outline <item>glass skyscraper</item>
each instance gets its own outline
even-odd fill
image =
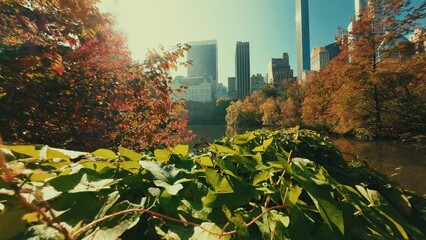
[[[210,77],[212,86],[211,98],[215,99],[217,87],[218,77],[218,63],[217,44],[217,40],[207,40],[209,41],[204,41],[190,42],[191,48],[188,54],[188,60],[193,60],[193,65],[189,66],[187,70],[187,77]]]
[[[249,42],[237,42],[236,48],[235,61],[235,66],[237,87],[238,97],[240,99],[244,98],[250,94],[250,57]]]
[[[204,41],[190,42],[191,48],[188,54],[188,59],[193,61],[193,65],[188,67],[187,71],[188,77],[200,77],[206,75],[212,76],[213,81],[218,81],[217,74],[218,76],[217,63],[217,44],[216,40],[210,40],[208,41]]]
[[[296,0],[296,20],[297,54],[297,78],[301,80],[303,71],[308,71],[311,69],[310,62],[310,43],[309,20],[309,13],[308,0]]]

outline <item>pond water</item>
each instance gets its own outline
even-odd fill
[[[355,160],[357,159],[368,163],[370,167],[388,176],[390,180],[397,182],[405,189],[414,191],[421,195],[426,196],[426,145],[417,143],[387,140],[369,141],[362,141],[344,138],[333,139],[333,143],[340,149],[347,161]],[[204,141],[211,142],[216,139],[218,139],[227,134],[235,135],[235,131],[222,125],[215,126],[209,125],[192,125],[188,127],[198,136],[189,143],[192,147],[196,142]]]

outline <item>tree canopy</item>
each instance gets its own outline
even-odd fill
[[[0,131],[6,140],[10,141],[42,143],[76,149],[95,149],[101,146],[115,146],[122,145],[138,149],[154,145],[170,145],[177,141],[186,140],[192,136],[186,128],[186,118],[183,101],[173,101],[174,90],[170,87],[169,70],[176,67],[180,58],[189,50],[189,45],[180,45],[170,50],[150,51],[144,62],[134,62],[126,45],[126,38],[113,30],[114,20],[107,14],[101,13],[96,5],[98,1],[88,0],[77,1],[71,0],[36,1],[8,0],[0,2],[0,113]]]

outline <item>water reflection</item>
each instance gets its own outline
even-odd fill
[[[414,191],[421,195],[426,195],[426,146],[421,144],[409,143],[404,143],[397,141],[360,141],[344,138],[333,139],[333,142],[342,152],[347,161],[358,160],[364,161],[368,163],[370,167],[388,176],[390,180],[396,181],[405,189]],[[193,125],[189,126],[197,136],[189,144],[192,146],[197,143],[204,142],[211,142],[224,136],[225,135],[232,136],[236,134],[245,132],[248,129],[236,129],[221,125],[214,126],[210,125]]]
[[[374,141],[360,141],[343,138],[335,139],[332,141],[340,150],[344,155],[345,159],[349,161],[354,160],[359,160],[367,162],[369,166],[378,171],[387,175],[389,179],[398,182],[403,188],[414,191],[415,191],[421,195],[426,195],[426,146],[414,143],[405,143],[397,141],[384,140]]]

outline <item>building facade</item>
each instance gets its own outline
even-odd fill
[[[238,98],[244,98],[250,94],[250,49],[249,42],[237,42],[236,46],[235,61],[235,70],[236,86],[238,94]]]
[[[237,99],[238,97],[238,95],[236,85],[236,78],[234,77],[228,77],[228,96],[233,99]]]
[[[192,65],[188,66],[187,71],[187,77],[198,77],[211,76],[212,81],[216,83],[216,84],[213,84],[211,96],[214,99],[216,95],[216,86],[218,79],[218,63],[217,44],[217,40],[210,40],[206,41],[200,41],[190,42],[191,48],[186,59],[194,61]]]
[[[268,84],[278,84],[283,82],[284,80],[293,79],[293,71],[290,66],[289,63],[289,57],[288,53],[283,53],[283,57],[281,58],[273,58],[269,61],[268,66],[267,76],[267,80],[266,80]]]
[[[250,83],[251,85],[251,92],[253,92],[260,89],[261,88],[265,85],[264,76],[263,78],[262,74],[255,74],[257,75],[252,75]]]
[[[412,44],[414,44],[414,50],[416,54],[423,53],[425,52],[426,46],[426,29],[420,28],[416,29],[415,29],[413,34],[411,36],[410,34],[410,39],[409,39]]]
[[[297,77],[301,79],[303,71],[308,71],[311,69],[310,64],[310,42],[309,19],[309,9],[308,0],[296,0],[296,25],[297,59]]]
[[[328,63],[330,58],[329,57],[329,53],[326,49],[325,47],[315,47],[312,53],[311,62],[311,67],[312,71],[316,71],[318,72],[322,70]]]
[[[355,0],[355,4],[354,2],[355,8],[355,19],[356,21],[360,20],[360,15],[367,6],[369,1],[370,0]]]
[[[326,45],[325,48],[327,51],[329,55],[329,61],[330,61],[334,58],[338,56],[340,54],[341,50],[338,43],[334,42],[333,43]]]
[[[205,75],[201,77],[188,77],[178,76],[173,79],[173,89],[177,89],[182,86],[186,86],[188,88],[184,92],[179,94],[177,97],[173,96],[174,99],[185,99],[188,101],[205,102],[209,102],[213,101],[212,95],[211,95],[213,87],[215,83],[210,75]]]

